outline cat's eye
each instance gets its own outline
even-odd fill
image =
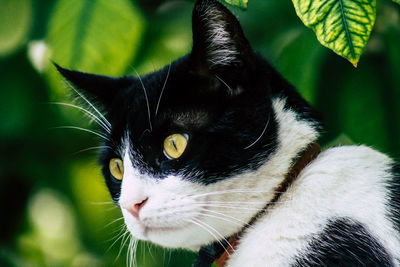
[[[118,180],[122,180],[123,179],[124,169],[123,163],[121,159],[117,158],[112,158],[109,162],[109,169],[113,177]]]
[[[163,146],[164,146],[164,153],[167,158],[172,159],[176,159],[180,157],[181,157],[187,146],[189,137],[187,134],[172,134],[165,138]]]

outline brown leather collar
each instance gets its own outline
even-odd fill
[[[319,143],[314,142],[308,146],[308,147],[295,162],[288,173],[286,174],[285,178],[281,184],[277,187],[276,191],[276,195],[270,203],[272,204],[277,202],[282,193],[286,191],[290,185],[304,168],[317,157],[321,150]],[[230,255],[234,252],[233,249],[235,249],[239,242],[240,234],[234,236],[229,238],[228,241],[231,246],[227,246],[224,252],[213,262],[219,267],[225,267]],[[263,213],[270,205],[269,203],[262,212]],[[254,223],[255,220],[251,220],[250,224]],[[257,218],[261,214],[258,214]]]

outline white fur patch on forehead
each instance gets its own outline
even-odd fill
[[[240,61],[238,57],[239,53],[233,41],[231,34],[227,28],[228,27],[228,23],[224,17],[224,14],[219,10],[210,6],[206,6],[203,13],[202,20],[206,28],[208,40],[207,41],[208,44],[206,49],[207,55],[207,59],[211,67],[219,65],[225,66],[235,62]]]

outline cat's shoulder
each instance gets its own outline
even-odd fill
[[[367,146],[363,145],[351,145],[347,146],[339,146],[326,149],[321,152],[318,157],[305,168],[300,174],[298,178],[292,185],[292,190],[301,195],[305,194],[316,195],[308,190],[312,186],[314,192],[318,191],[321,198],[332,198],[332,203],[337,202],[346,197],[349,202],[367,205],[364,201],[381,201],[382,203],[386,200],[389,189],[389,185],[395,185],[398,179],[396,171],[396,165],[395,161],[385,154]]]
[[[246,261],[255,263],[246,266],[261,266],[266,263],[270,266],[323,266],[334,265],[339,262],[352,267],[356,262],[360,263],[366,260],[374,266],[391,266],[392,259],[396,261],[400,258],[400,236],[396,229],[400,225],[397,219],[400,205],[395,206],[390,199],[399,198],[400,187],[396,181],[399,177],[395,175],[396,165],[390,157],[367,146],[354,146],[333,147],[326,149],[303,170],[287,190],[269,210],[255,223],[254,228],[248,231],[243,238],[239,254],[232,257],[231,266],[242,266]]]
[[[305,170],[308,171],[320,171],[327,174],[345,176],[350,175],[354,175],[358,172],[362,172],[363,177],[364,175],[370,173],[371,175],[378,174],[375,172],[391,172],[395,163],[389,156],[365,145],[348,145],[342,146],[331,147],[323,150],[319,155]]]

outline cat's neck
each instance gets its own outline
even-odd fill
[[[268,210],[268,207],[278,201],[281,195],[285,193],[290,184],[294,181],[304,168],[314,160],[320,153],[321,149],[318,143],[312,141],[296,160],[295,160],[279,186],[275,190],[275,197],[270,202],[266,203],[265,207],[257,214],[253,218],[240,232],[232,236],[227,240],[222,240],[201,248],[195,263],[193,266],[209,266],[213,261],[215,265],[219,267],[225,267],[232,253],[234,253],[236,248],[240,241],[240,239],[245,230],[252,226],[257,220],[260,217]]]
[[[285,177],[294,163],[295,159],[313,143],[318,139],[319,135],[318,126],[312,121],[303,119],[292,109],[286,105],[287,99],[281,98],[275,98],[273,101],[273,107],[274,113],[278,126],[278,145],[274,153],[270,157],[268,161],[258,170],[264,175],[268,177],[275,177],[281,179]]]

